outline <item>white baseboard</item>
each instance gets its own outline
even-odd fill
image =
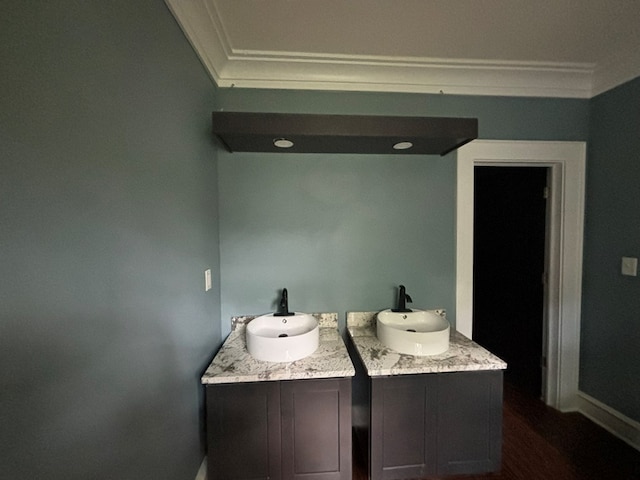
[[[583,392],[578,391],[577,399],[578,407],[578,411],[594,422],[602,427],[634,448],[640,451],[640,423],[627,417],[603,403]]]
[[[197,473],[195,480],[207,480],[207,457],[205,456]]]

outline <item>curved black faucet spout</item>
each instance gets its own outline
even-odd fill
[[[406,303],[412,303],[411,297],[406,293],[406,289],[404,285],[399,285],[398,299],[397,308],[393,309],[392,308],[392,312],[410,312],[413,310],[406,308]]]
[[[289,312],[288,305],[288,293],[286,288],[282,288],[281,298],[278,307],[278,311],[273,316],[289,316],[294,314]]]

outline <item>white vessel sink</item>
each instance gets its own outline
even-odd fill
[[[383,345],[400,353],[418,356],[435,355],[448,351],[449,346],[450,326],[444,315],[432,310],[419,310],[413,309],[409,312],[394,312],[390,309],[378,312],[376,325],[377,337]]]
[[[246,342],[249,353],[258,360],[273,362],[290,362],[306,357],[311,354],[319,347],[319,328],[316,319],[310,314],[295,312],[287,316],[276,316],[272,313],[258,317],[250,321],[246,328]]]

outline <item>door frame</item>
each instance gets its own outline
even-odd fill
[[[543,386],[543,398],[546,404],[563,411],[577,410],[577,398],[579,373],[580,322],[582,279],[582,266],[586,156],[586,143],[579,142],[475,140],[457,150],[456,265],[456,329],[471,339],[473,330],[473,229],[474,207],[474,166],[533,166],[548,167],[550,174],[550,196],[548,205],[547,264],[547,290],[545,310],[546,323],[543,335],[546,352],[546,379]]]

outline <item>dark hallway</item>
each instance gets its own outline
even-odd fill
[[[547,167],[488,167],[475,167],[474,228],[474,285],[473,336],[474,340],[506,361],[509,365],[505,375],[506,379],[537,397],[541,396],[543,379],[541,365],[543,353],[544,299],[544,286],[542,282],[545,264],[546,201],[544,194],[547,178]]]

